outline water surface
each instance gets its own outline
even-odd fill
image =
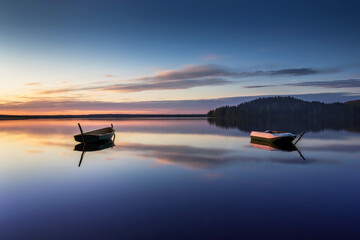
[[[78,133],[77,120],[40,120],[0,121],[0,239],[177,239],[277,239],[360,239],[360,173],[360,134],[356,132],[327,130],[307,133],[297,145],[306,160],[301,158],[297,151],[282,151],[250,144],[249,132],[216,127],[205,120],[176,120],[138,119],[134,120],[81,120],[84,131],[108,126],[112,122],[117,132],[114,146],[100,151],[85,152],[80,167],[78,167],[82,151],[73,151],[76,143],[71,136]]]

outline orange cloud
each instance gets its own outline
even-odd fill
[[[43,85],[41,83],[37,82],[30,82],[28,83],[24,83],[25,86],[38,86]]]

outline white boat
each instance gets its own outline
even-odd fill
[[[259,142],[282,143],[281,142],[285,143],[288,142],[292,142],[296,137],[296,135],[288,132],[283,132],[270,130],[266,130],[265,132],[252,131],[250,135],[252,140]]]

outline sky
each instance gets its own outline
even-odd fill
[[[360,4],[356,1],[223,1],[199,0],[165,1],[105,1],[58,1],[0,0],[0,114],[72,114],[117,113],[167,114],[172,113],[205,113],[211,109],[225,105],[235,105],[261,96],[290,95],[306,100],[315,100],[327,102],[343,102],[360,98]]]

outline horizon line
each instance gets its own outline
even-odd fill
[[[195,118],[202,118],[207,116],[207,114],[200,113],[198,114],[78,114],[74,115],[70,114],[59,114],[53,115],[55,114],[47,115],[11,115],[1,114],[0,116],[0,120],[12,120],[11,118],[22,120],[20,119],[78,119],[84,119],[91,118],[95,119],[120,118],[188,118],[186,117]]]

